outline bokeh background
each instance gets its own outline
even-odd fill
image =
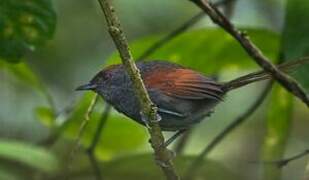
[[[73,91],[77,86],[86,82],[106,65],[120,62],[113,43],[108,33],[103,15],[97,1],[69,0],[28,0],[24,2],[5,0],[0,1],[0,166],[0,179],[64,179],[68,176],[72,179],[96,179],[94,170],[84,150],[91,144],[103,110],[106,105],[100,98],[81,139],[81,146],[72,154],[78,133],[88,107],[94,94]],[[309,110],[300,100],[294,98],[279,86],[275,84],[273,89],[262,104],[253,115],[231,133],[206,157],[197,179],[282,179],[287,180],[304,178],[307,157],[292,162],[280,169],[268,162],[292,156],[308,148]],[[289,60],[305,56],[309,51],[309,25],[305,21],[309,14],[309,3],[304,0],[236,0],[228,9],[230,18],[237,26],[245,30],[262,51],[276,63],[279,57]],[[206,16],[187,31],[152,54],[148,59],[161,59],[176,62],[217,78],[222,82],[259,69],[234,39],[216,27]],[[148,143],[148,135],[146,129],[113,110],[103,129],[95,154],[104,179],[135,179],[140,178],[161,179],[162,175],[152,158],[152,150]],[[169,0],[146,1],[138,0],[114,0],[113,2],[133,51],[133,55],[137,57],[156,41],[178,27],[201,10],[189,1]],[[231,92],[216,109],[214,114],[195,127],[189,137],[184,150],[177,159],[176,165],[180,174],[185,174],[185,169],[213,138],[237,117],[249,108],[267,85],[264,81]],[[309,66],[306,65],[292,74],[308,91]]]

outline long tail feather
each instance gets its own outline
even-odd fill
[[[264,71],[265,70],[260,70],[262,71],[259,71],[245,75],[235,79],[228,82],[223,83],[223,90],[227,92],[231,90],[236,89],[238,88],[254,82],[269,79],[273,78],[272,77],[269,73]],[[292,61],[278,65],[277,68],[286,73],[288,73],[294,70],[301,65],[307,63],[309,63],[309,57],[305,57],[298,60]]]

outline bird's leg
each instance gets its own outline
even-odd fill
[[[180,130],[178,131],[168,139],[164,142],[163,146],[166,147],[168,146],[181,135],[187,130],[184,129],[182,130]]]
[[[178,131],[168,139],[162,144],[163,147],[167,147],[175,140],[187,130],[184,129],[182,130],[180,130]],[[151,139],[149,139],[148,142],[151,143]]]
[[[151,128],[148,121],[147,117],[142,113],[144,112],[140,112],[141,119],[146,127],[149,129]],[[162,118],[157,112],[156,117],[156,121],[158,122],[162,120]]]
[[[167,148],[167,146],[171,144],[173,141],[177,139],[177,137],[178,137],[183,134],[186,130],[180,130],[178,131],[167,140],[163,143],[161,147],[163,147]],[[170,154],[169,153],[169,158],[172,159],[176,157],[176,153],[174,151],[167,149],[167,150]],[[156,158],[156,162],[161,166],[166,166],[166,164],[165,164]],[[149,143],[151,143],[151,139],[150,138]]]

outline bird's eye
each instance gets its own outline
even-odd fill
[[[110,79],[111,76],[110,73],[106,72],[105,71],[102,75],[102,80],[105,81],[109,79]]]

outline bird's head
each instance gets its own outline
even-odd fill
[[[113,82],[115,82],[115,79],[120,70],[122,69],[120,65],[112,65],[102,70],[98,73],[91,79],[89,83],[82,85],[76,88],[77,91],[90,90],[94,91],[98,93],[99,93],[106,90],[110,87],[111,87]]]

